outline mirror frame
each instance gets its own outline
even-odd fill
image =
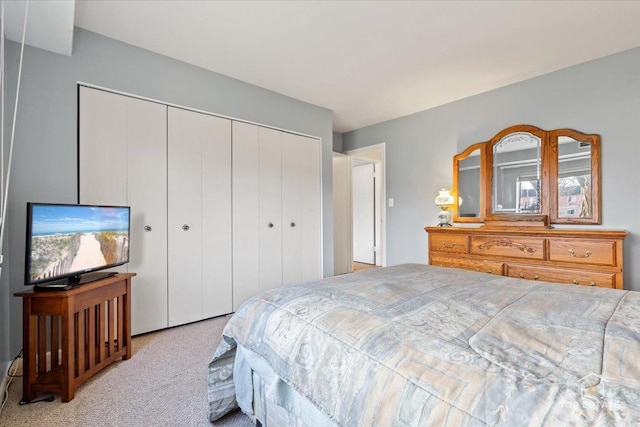
[[[454,200],[459,201],[459,172],[460,162],[468,157],[473,152],[480,149],[480,162],[479,166],[480,170],[479,201],[478,217],[459,217],[459,204],[455,203],[453,210],[453,222],[470,223],[475,223],[482,222],[485,214],[485,187],[483,184],[486,180],[485,172],[486,154],[486,143],[477,143],[470,146],[461,153],[458,154],[453,157],[453,186],[452,193]]]
[[[495,135],[492,139],[485,143],[487,145],[486,154],[486,178],[484,182],[485,186],[485,217],[499,219],[520,218],[524,216],[529,217],[546,213],[548,202],[546,195],[548,195],[548,179],[544,178],[548,176],[548,164],[544,161],[547,155],[547,137],[544,131],[534,126],[526,125],[517,125],[505,129]],[[541,171],[540,176],[541,182],[540,207],[540,211],[534,214],[508,213],[493,212],[493,169],[494,165],[493,158],[493,154],[494,146],[498,144],[504,137],[514,133],[524,133],[527,132],[541,139],[541,154],[540,165]]]
[[[601,224],[601,196],[600,173],[600,136],[595,134],[586,134],[570,129],[558,129],[549,132],[549,154],[550,176],[549,182],[556,183],[549,188],[549,218],[551,223],[562,224]],[[558,156],[559,152],[558,141],[561,136],[567,136],[581,142],[589,142],[591,145],[591,209],[592,213],[591,217],[583,218],[563,218],[558,216],[558,189],[559,167]]]
[[[566,128],[547,131],[531,125],[515,125],[501,131],[488,141],[476,143],[453,157],[453,186],[452,193],[458,201],[459,185],[459,176],[458,172],[460,161],[468,156],[473,151],[479,149],[481,158],[480,181],[480,217],[459,217],[458,212],[458,204],[454,206],[453,218],[454,222],[509,224],[518,224],[547,226],[551,224],[601,224],[601,205],[600,136],[595,134],[587,134],[571,129]],[[536,214],[522,213],[498,213],[492,211],[493,201],[493,147],[507,135],[519,132],[527,132],[541,138],[541,176],[541,212]],[[563,218],[558,216],[558,176],[559,172],[558,157],[558,139],[562,136],[567,136],[579,141],[589,142],[591,146],[591,192],[592,216],[588,218]]]

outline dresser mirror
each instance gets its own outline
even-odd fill
[[[454,157],[454,188],[457,188],[456,196],[457,205],[454,211],[454,221],[459,222],[479,222],[483,216],[484,208],[483,187],[481,184],[484,178],[481,172],[484,161],[484,155],[485,145],[482,143],[473,145],[463,152]]]
[[[557,215],[551,217],[551,221],[555,223],[600,223],[600,173],[599,169],[600,157],[600,138],[596,135],[586,135],[575,131],[563,129],[554,131],[550,134],[551,160],[551,167],[550,174],[556,178],[550,202],[551,207],[550,212]]]
[[[531,125],[518,125],[505,129],[486,142],[474,144],[454,157],[454,182],[453,195],[459,203],[454,208],[454,222],[508,221],[520,224],[537,221],[542,224],[561,223],[600,224],[600,136],[567,129],[546,131]]]
[[[542,164],[541,147],[542,138],[529,132],[512,132],[501,138],[491,147],[493,168],[492,172],[493,178],[492,185],[493,205],[492,213],[507,213],[511,214],[530,213],[541,213],[541,168]]]

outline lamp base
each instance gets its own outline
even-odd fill
[[[452,215],[450,211],[443,209],[438,213],[438,217],[437,217],[439,222],[438,226],[451,226],[450,222],[452,218]]]

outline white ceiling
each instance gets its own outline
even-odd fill
[[[334,130],[344,132],[430,108],[634,47],[640,46],[640,1],[302,1],[230,1],[124,0],[120,1],[76,0],[75,5],[75,25],[136,46],[171,57],[332,110],[334,115]]]

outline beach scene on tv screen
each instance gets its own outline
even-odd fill
[[[32,212],[32,226],[30,272],[31,282],[93,269],[115,264],[120,264],[127,261],[129,240],[128,236],[129,214],[128,209],[118,208],[74,206],[34,205]]]

